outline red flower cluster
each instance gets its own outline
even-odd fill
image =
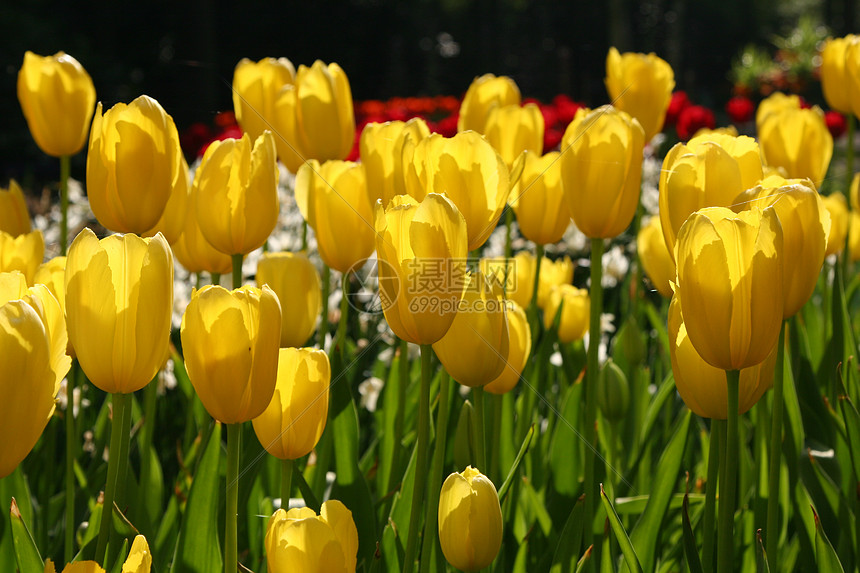
[[[675,126],[677,134],[680,140],[685,141],[689,139],[700,129],[704,128],[713,129],[715,125],[715,117],[713,111],[703,106],[693,104],[686,93],[680,90],[673,93],[664,121],[665,126]]]
[[[732,122],[736,124],[742,124],[751,121],[755,112],[755,104],[751,99],[745,96],[739,95],[731,98],[727,103],[725,108],[728,115]]]

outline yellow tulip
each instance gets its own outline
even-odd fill
[[[10,181],[8,190],[0,188],[0,232],[4,232],[14,237],[20,235],[29,233],[31,230],[31,221],[25,198],[21,189],[14,179]]]
[[[533,291],[535,256],[526,251],[521,251],[512,258],[507,260],[503,257],[484,258],[480,260],[479,267],[482,274],[490,279],[505,285],[505,298],[514,302],[521,307],[526,308],[530,305]],[[543,263],[549,260],[544,258]]]
[[[552,289],[548,297],[543,315],[544,325],[547,330],[552,328],[555,316],[561,306],[561,313],[558,331],[559,340],[564,343],[568,343],[581,340],[589,329],[590,305],[590,299],[589,292],[585,289],[581,289],[569,284],[563,284]]]
[[[551,293],[557,286],[568,285],[572,282],[575,266],[568,256],[553,261],[545,257],[541,260],[540,274],[538,288],[537,304],[539,308],[545,309],[549,301]],[[534,276],[532,271],[532,281]]]
[[[706,127],[702,127],[694,133],[693,138],[706,135],[716,135],[734,137],[738,137],[739,135],[737,128],[733,125],[723,127],[719,127],[712,129]]]
[[[447,139],[440,135],[433,135],[417,139],[409,134],[405,137],[401,154],[403,179],[406,194],[414,198],[418,201],[422,201],[428,192],[432,190],[436,159],[440,154],[441,150],[446,144]],[[383,204],[387,209],[387,204],[383,199]]]
[[[811,181],[807,180],[781,180],[773,177],[737,196],[735,210],[758,208],[763,209],[772,205],[778,215],[783,232],[783,251],[790,264],[784,265],[783,283],[784,309],[783,315],[786,319],[796,314],[809,298],[814,290],[823,264],[831,226],[830,215]]]
[[[377,251],[379,262],[379,291],[384,314],[389,325],[398,337],[416,344],[431,344],[441,339],[451,326],[466,284],[467,231],[465,218],[447,197],[430,192],[420,203],[410,196],[396,196],[385,210],[379,202],[376,208]]]
[[[433,348],[441,363],[454,380],[465,386],[472,387],[482,387],[495,379],[503,372],[509,351],[509,335],[504,298],[501,283],[488,281],[486,277],[479,272],[472,273],[466,290],[459,304],[458,312],[446,334],[438,341],[433,344]]]
[[[763,124],[770,118],[784,111],[798,110],[801,109],[801,98],[797,95],[787,95],[780,92],[776,92],[761,101],[756,111],[755,123],[757,131],[761,131]]]
[[[822,110],[817,107],[807,109],[799,109],[785,108],[774,112],[757,128],[764,160],[769,165],[783,168],[789,178],[809,178],[819,187],[824,179],[829,166],[833,151],[833,139],[827,127]]]
[[[688,336],[701,357],[712,366],[725,370],[738,370],[761,363],[770,353],[779,335],[783,317],[783,233],[776,210],[772,207],[743,211],[737,214],[726,208],[712,207],[694,212],[680,230],[676,249],[677,281],[676,293],[682,304]]]
[[[570,223],[570,213],[567,206],[561,174],[560,152],[550,152],[543,156],[528,152],[525,156],[522,174],[512,191],[510,202],[515,212],[520,231],[524,237],[540,245],[544,245],[560,241]]]
[[[284,86],[293,84],[295,77],[295,69],[291,61],[284,57],[276,58],[267,57],[255,62],[244,57],[235,67],[232,84],[233,105],[236,119],[242,129],[254,141],[266,130],[272,131],[275,102]]]
[[[821,64],[820,73],[823,93],[829,107],[844,114],[852,114],[850,85],[850,80],[847,76],[846,61],[846,53],[852,41],[856,41],[854,34],[841,38],[832,38],[826,41],[821,52]]]
[[[279,252],[281,253],[265,253],[258,263],[256,278],[258,286],[268,285],[278,297],[281,305],[282,315],[280,342],[280,347],[299,347],[305,344],[315,329],[317,318],[320,314],[322,304],[321,283],[319,273],[304,253]]]
[[[831,222],[825,255],[828,256],[841,253],[845,246],[849,223],[849,213],[845,197],[841,192],[836,192],[822,198],[824,205],[829,213]]]
[[[277,224],[279,206],[277,192],[278,174],[274,141],[270,131],[265,133],[252,143],[247,133],[240,139],[229,139],[213,142],[207,149],[193,181],[193,192],[197,213],[197,221],[201,232],[208,242],[219,251],[228,255],[247,254],[263,245]]]
[[[393,197],[407,193],[403,166],[403,151],[408,137],[413,145],[430,135],[429,129],[424,119],[415,117],[406,122],[392,121],[384,123],[370,123],[365,126],[360,137],[360,156],[366,175],[368,189],[375,201],[380,198],[386,207]],[[423,196],[415,197],[420,200]]]
[[[295,196],[299,209],[308,224],[314,231],[320,256],[326,265],[346,274],[365,261],[375,249],[374,204],[370,197],[363,164],[337,160],[327,161],[321,164],[315,160],[310,160],[299,168],[295,183]]]
[[[129,554],[121,569],[121,573],[150,573],[152,565],[152,556],[147,541],[143,535],[137,535],[133,541]],[[67,564],[61,573],[105,573],[105,571],[96,561],[78,561],[76,562]],[[52,561],[49,558],[45,563],[44,573],[55,573],[56,570]]]
[[[141,234],[153,228],[160,219],[174,188],[179,182],[182,155],[177,131],[174,122],[157,101],[147,96],[140,96],[129,104],[118,103],[103,115],[101,102],[97,107],[91,130],[87,158],[87,190],[91,209],[98,220],[104,227],[117,232]]]
[[[153,236],[160,231],[171,246],[177,243],[185,227],[188,216],[188,208],[189,182],[190,176],[188,166],[184,156],[180,156],[180,165],[168,201],[160,218],[154,227],[143,233],[142,236],[149,237]]]
[[[679,298],[674,296],[670,305],[668,322],[671,362],[677,390],[687,406],[695,413],[703,417],[723,420],[727,418],[727,389],[726,372],[709,364],[700,357],[688,336]],[[777,353],[776,344],[763,362],[742,369],[740,373],[739,398],[739,414],[743,414],[755,405],[772,383]]]
[[[33,138],[44,153],[56,157],[75,155],[84,146],[96,99],[95,88],[89,75],[76,59],[62,51],[52,56],[41,57],[27,50],[18,76],[17,87],[18,99]]]
[[[853,35],[849,37],[849,42],[845,52],[845,74],[847,81],[847,89],[850,96],[850,101],[852,110],[855,116],[860,118],[860,36]]]
[[[605,84],[613,106],[626,112],[638,120],[645,132],[645,140],[649,141],[662,130],[665,117],[675,85],[674,74],[670,65],[653,53],[646,54],[629,52],[622,54],[613,46],[607,55]]]
[[[0,272],[7,272],[15,270],[21,271],[27,279],[28,284],[33,284],[33,279],[36,272],[43,259],[45,249],[43,236],[40,230],[35,230],[25,234],[14,236],[0,230]]]
[[[713,206],[726,207],[730,206],[738,194],[751,187],[762,178],[761,153],[755,140],[745,136],[735,137],[713,134],[690,139],[687,144],[679,143],[672,148],[664,159],[659,182],[659,211],[663,234],[669,253],[674,258],[678,231],[688,216],[700,209]]]
[[[503,522],[498,495],[494,484],[478,470],[468,466],[463,472],[450,474],[443,484],[440,496],[438,514],[439,540],[446,560],[455,568],[465,571],[476,571],[488,566],[493,562],[501,546],[503,530]]]
[[[639,122],[623,111],[611,106],[606,106],[593,110],[580,109],[564,134],[562,146],[566,151],[562,156],[562,179],[569,210],[576,226],[589,238],[612,238],[622,233],[629,225],[638,206],[644,141],[644,132]]]
[[[516,84],[511,78],[504,76],[497,77],[492,74],[485,74],[474,79],[468,89],[461,104],[458,120],[458,132],[470,130],[483,134],[486,129],[489,114],[492,109],[509,105],[520,105],[521,99],[520,91]]]
[[[177,240],[172,246],[173,253],[182,266],[191,273],[207,272],[213,274],[226,274],[232,271],[232,261],[230,256],[218,250],[210,244],[202,234],[198,221],[197,201],[198,185],[192,185],[188,191],[187,204],[187,209],[182,232]]]
[[[310,573],[315,572],[338,573],[354,573],[357,565],[358,535],[351,513],[339,500],[328,500],[322,504],[319,515],[309,508],[297,508],[286,511],[282,509],[277,510],[269,520],[266,531],[265,544],[268,571],[272,573]]]
[[[664,240],[661,222],[659,217],[655,216],[650,218],[649,222],[641,227],[637,237],[637,249],[642,267],[653,285],[663,297],[670,298],[672,294],[670,282],[674,281],[676,272],[674,259],[668,250]]]
[[[860,214],[856,211],[850,211],[849,238],[849,248],[851,260],[853,263],[860,259]]]
[[[299,67],[294,85],[285,85],[275,102],[272,126],[279,135],[276,141],[279,157],[291,172],[295,173],[304,161],[311,159],[322,161],[347,158],[354,144],[355,126],[352,96],[348,78],[337,63],[327,65],[318,60],[309,68],[303,65]]]
[[[56,256],[39,266],[34,276],[33,283],[45,285],[55,297],[60,305],[61,309],[61,314],[65,315],[65,280],[66,256]]]
[[[168,350],[173,302],[173,255],[165,239],[159,234],[152,238],[142,239],[132,234],[112,235],[100,240],[87,228],[78,235],[70,246],[66,262],[65,285],[68,336],[81,367],[94,385],[108,393],[130,393],[143,388],[155,375],[164,363]]]
[[[531,333],[526,314],[522,307],[512,301],[506,300],[509,342],[508,354],[501,374],[483,388],[488,392],[499,395],[507,393],[515,387],[528,360],[531,350]]]
[[[204,406],[214,419],[227,424],[241,423],[257,417],[265,410],[272,398],[277,377],[281,314],[278,298],[268,286],[260,288],[248,286],[229,291],[219,286],[210,285],[194,292],[183,316],[180,332],[186,367],[190,379]]]
[[[529,151],[539,156],[543,151],[544,131],[544,118],[537,105],[531,103],[524,106],[510,105],[492,108],[489,112],[484,133],[486,138],[499,153],[504,160],[509,170],[513,167],[514,163],[523,151]]]
[[[851,208],[856,211],[860,211],[860,171],[854,175],[849,188],[849,193]]]
[[[328,357],[323,351],[309,348],[280,348],[278,360],[277,379],[273,396],[263,413],[253,419],[254,430],[262,446],[271,454],[278,458],[295,460],[309,453],[316,445],[326,425],[331,377],[331,372]]]
[[[0,377],[0,436],[5,437],[0,453],[0,478],[10,475],[32,449],[53,414],[59,383],[69,370],[71,361],[64,353],[65,329],[59,304],[47,288],[41,285],[28,289],[20,272],[0,273],[0,357],[3,367]]]

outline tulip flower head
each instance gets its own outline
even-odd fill
[[[860,117],[860,36],[851,34],[848,38],[848,45],[845,50],[845,76],[847,80],[848,90],[850,97],[851,108],[855,117]]]
[[[32,227],[28,210],[22,190],[15,180],[11,180],[9,186],[8,190],[0,188],[0,231],[8,234],[14,237],[20,235],[29,233]]]
[[[143,535],[137,535],[133,542],[128,556],[122,566],[121,573],[150,573],[152,565],[152,556],[147,541]],[[77,562],[67,564],[61,573],[105,573],[105,571],[96,561],[75,561]],[[46,559],[44,573],[56,573],[56,569],[51,559]]]
[[[21,271],[27,279],[28,284],[33,284],[33,278],[44,257],[45,246],[42,232],[38,229],[25,234],[14,236],[0,230],[0,272],[7,272],[15,270]]]
[[[281,317],[280,305],[277,296],[267,285],[260,288],[246,286],[229,291],[219,286],[210,285],[194,291],[183,317],[180,332],[188,375],[200,399],[212,417],[223,423],[234,424],[248,421],[262,414],[271,401],[277,378]]]
[[[325,427],[328,410],[329,392],[331,373],[328,357],[323,351],[309,348],[281,348],[279,352],[277,380],[271,401],[262,414],[253,419],[253,426],[260,443],[271,454],[278,458],[295,460],[309,453],[316,445]]]
[[[376,240],[379,263],[379,289],[384,315],[390,327],[398,337],[416,344],[431,344],[441,339],[449,329],[454,319],[466,285],[467,230],[466,221],[453,202],[443,195],[430,193],[420,202],[409,196],[396,196],[386,209],[377,202],[375,227],[377,232]]]
[[[590,299],[589,292],[585,289],[580,289],[570,284],[564,284],[554,287],[550,292],[544,310],[544,325],[547,330],[551,329],[556,315],[561,307],[561,313],[558,331],[559,340],[564,343],[568,343],[581,340],[589,329],[590,306]]]
[[[235,67],[232,84],[233,103],[236,120],[244,132],[248,133],[251,139],[255,140],[266,130],[272,131],[275,102],[284,86],[293,84],[295,77],[295,69],[291,61],[284,57],[276,58],[267,57],[255,62],[244,57]]]
[[[470,130],[485,134],[490,113],[493,109],[510,105],[520,106],[521,98],[519,89],[514,81],[510,77],[485,74],[475,78],[468,88],[460,108],[457,127],[458,133]]]
[[[672,294],[670,282],[674,281],[676,272],[675,263],[664,241],[662,227],[659,217],[655,216],[650,218],[648,222],[640,228],[637,238],[637,249],[642,266],[646,274],[658,292],[665,298],[670,298]]]
[[[129,104],[118,103],[102,115],[101,102],[97,107],[90,135],[87,157],[87,188],[89,201],[94,215],[104,227],[116,232],[142,234],[153,228],[161,217],[174,189],[183,184],[180,178],[188,175],[181,170],[182,155],[178,133],[173,120],[157,101],[147,96],[140,96]]]
[[[265,253],[258,263],[256,278],[258,286],[268,285],[279,298],[282,314],[280,347],[302,347],[314,332],[322,304],[321,281],[317,269],[304,253],[280,253]]]
[[[521,306],[512,301],[506,301],[509,340],[508,353],[502,372],[483,388],[488,392],[500,395],[508,392],[515,387],[528,360],[531,350],[531,332],[526,314]]]
[[[486,138],[499,153],[510,170],[521,153],[528,151],[539,156],[543,152],[544,130],[544,118],[537,105],[530,103],[524,106],[511,105],[492,108],[488,115],[484,134]]]
[[[823,111],[817,107],[802,109],[788,106],[771,112],[764,120],[758,123],[758,134],[764,160],[768,165],[783,168],[789,178],[809,178],[819,187],[826,175],[833,152],[833,137],[828,130]]]
[[[381,199],[383,205],[387,206],[393,196],[407,194],[403,164],[403,151],[408,137],[412,145],[431,135],[425,120],[418,118],[413,118],[406,122],[394,121],[383,123],[370,123],[365,126],[360,137],[360,154],[367,178],[367,188],[373,199],[374,204],[377,199]],[[423,198],[421,194],[417,199]]]
[[[143,388],[158,372],[167,357],[173,305],[173,255],[162,234],[144,239],[132,234],[112,235],[100,240],[87,227],[77,236],[70,247],[66,261],[65,284],[65,306],[69,340],[74,348],[81,367],[94,385],[108,393],[130,393]]]
[[[18,76],[17,87],[18,99],[33,138],[44,153],[56,157],[75,155],[86,143],[87,131],[93,114],[96,96],[92,78],[75,58],[63,52],[59,52],[52,56],[41,57],[27,50]]]
[[[171,246],[176,258],[185,269],[191,273],[198,273],[205,272],[213,274],[226,274],[232,271],[232,261],[231,256],[220,251],[210,244],[202,234],[198,221],[197,199],[198,185],[192,185],[188,191],[187,208],[182,231],[177,241]]]
[[[188,216],[188,210],[190,179],[189,169],[184,156],[180,156],[180,167],[169,198],[160,218],[152,228],[141,235],[149,238],[160,231],[171,246],[177,243],[184,230]]]
[[[850,80],[848,73],[846,58],[848,50],[852,43],[859,41],[858,37],[852,34],[842,38],[832,38],[826,41],[821,52],[821,80],[823,93],[829,107],[844,114],[852,114],[852,95],[850,91]]]
[[[823,198],[823,203],[830,215],[831,226],[827,241],[827,245],[825,256],[835,255],[841,253],[844,248],[849,226],[849,212],[847,202],[844,195],[838,191]]]
[[[319,516],[308,507],[286,510],[278,509],[270,519],[266,528],[265,545],[268,570],[272,573],[311,572],[342,573],[354,573],[356,569],[358,545],[358,535],[351,512],[339,500],[330,500],[322,503]]]
[[[548,303],[552,292],[557,286],[569,285],[572,283],[575,266],[568,256],[554,260],[544,257],[541,263],[538,287],[537,304],[539,308],[546,309]],[[532,272],[532,281],[534,276]]]
[[[445,558],[453,567],[465,571],[477,571],[490,565],[500,550],[503,530],[503,520],[498,495],[494,484],[478,470],[469,466],[461,473],[453,473],[445,480],[440,494],[438,516],[439,539]]]
[[[638,205],[641,176],[642,155],[644,147],[644,131],[638,121],[623,111],[611,106],[606,106],[593,110],[581,109],[566,130],[562,143],[562,179],[569,210],[576,226],[589,238],[610,238],[619,235],[630,225]]]
[[[662,130],[663,124],[675,84],[673,70],[668,63],[654,54],[628,53],[622,54],[613,46],[607,55],[605,83],[613,106],[626,112],[638,120],[645,132],[645,140],[649,141]]]
[[[538,244],[544,245],[560,241],[570,223],[570,214],[565,196],[561,174],[560,152],[550,152],[543,156],[528,151],[525,156],[522,174],[511,193],[510,203],[515,212],[520,231],[524,237]]]
[[[726,208],[712,207],[693,212],[680,230],[676,247],[677,280],[676,293],[684,310],[684,320],[689,338],[700,356],[712,366],[725,370],[738,370],[761,363],[770,353],[779,335],[783,317],[783,233],[776,210],[772,207],[743,211],[737,214]]]

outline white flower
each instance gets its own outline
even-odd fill
[[[615,245],[602,255],[603,274],[601,283],[604,288],[610,288],[614,287],[625,278],[629,270],[630,263],[625,254],[623,248],[619,245]]]
[[[377,377],[372,377],[365,380],[359,384],[358,389],[360,396],[360,405],[371,412],[375,412],[377,406],[377,402],[381,391],[384,386],[384,381]]]

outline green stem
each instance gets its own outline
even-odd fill
[[[603,294],[602,285],[602,257],[604,249],[603,238],[591,238],[591,267],[589,344],[587,350],[585,401],[585,426],[586,446],[584,482],[585,488],[585,548],[594,544],[593,524],[596,507],[596,502],[599,498],[595,474],[597,439],[596,425],[597,417],[597,398],[596,394],[599,374],[599,363],[598,351],[601,335],[600,324]]]
[[[149,480],[151,468],[151,458],[150,454],[155,428],[156,404],[158,380],[159,374],[156,374],[152,381],[144,388],[144,422],[141,431],[140,456],[140,481],[142,485],[145,480]]]
[[[846,159],[846,176],[845,189],[850,189],[854,174],[854,170],[853,166],[854,160],[854,144],[855,118],[853,113],[849,113],[847,116],[847,136]]]
[[[308,248],[307,233],[308,225],[306,221],[302,220],[301,239],[301,250],[306,253]]]
[[[220,273],[211,273],[210,276],[210,284],[215,285],[220,285],[221,275]]]
[[[706,492],[703,522],[702,566],[705,573],[712,573],[714,564],[714,551],[716,535],[715,528],[716,506],[716,495],[717,491],[720,459],[720,427],[725,425],[725,421],[713,419],[711,425],[706,483]]]
[[[419,400],[417,438],[415,449],[416,461],[416,468],[406,550],[403,565],[403,573],[411,573],[415,562],[421,511],[423,504],[427,473],[427,454],[429,435],[430,385],[432,375],[431,368],[432,346],[424,343],[421,347],[421,386]]]
[[[74,390],[78,366],[77,361],[73,359],[71,368],[67,376],[67,400],[65,424],[66,428],[66,455],[65,478],[65,517],[64,558],[66,563],[70,563],[74,555],[74,544],[75,522],[74,516],[75,506],[75,489],[74,462],[76,458],[77,435],[75,427],[74,410]]]
[[[292,459],[283,459],[281,466],[281,508],[285,510],[289,510],[289,506],[291,494],[292,477],[294,462]]]
[[[110,450],[109,451],[107,480],[105,486],[103,507],[95,555],[95,560],[107,568],[108,564],[105,560],[107,545],[112,523],[112,514],[116,489],[119,466],[128,462],[121,459],[122,441],[122,436],[128,401],[128,395],[114,392],[111,396],[113,408],[111,428]]]
[[[450,377],[447,373],[443,373],[440,380],[440,388],[436,428],[436,433],[429,486],[429,496],[423,536],[423,546],[420,563],[420,573],[429,572],[432,552],[436,550],[436,542],[438,534],[438,508],[440,496],[446,446],[446,440],[449,410],[448,399],[450,391]]]
[[[227,425],[228,434],[227,455],[225,533],[225,573],[236,573],[238,567],[237,536],[238,490],[238,474],[239,456],[241,444],[241,423]]]
[[[535,267],[533,281],[533,289],[532,298],[529,307],[529,312],[536,321],[538,305],[538,296],[540,280],[540,273],[542,260],[544,257],[544,247],[540,244],[536,244]]]
[[[732,571],[733,563],[733,534],[734,516],[736,505],[736,490],[739,444],[739,386],[740,370],[735,370],[726,371],[728,402],[725,455],[721,460],[721,465],[724,465],[725,479],[721,485],[721,489],[718,520],[718,573],[726,573]]]
[[[232,288],[235,289],[242,287],[242,264],[244,255],[240,253],[232,255]]]
[[[766,533],[766,551],[770,564],[778,570],[777,555],[779,536],[778,516],[779,510],[779,494],[781,459],[782,423],[784,412],[784,402],[783,398],[785,337],[788,322],[784,322],[779,338],[776,362],[773,379],[773,406],[771,423],[767,513],[765,535]]]
[[[511,229],[513,221],[513,211],[509,204],[506,208],[505,221],[506,230],[505,233],[505,258],[509,260],[512,256],[512,244]]]
[[[408,341],[401,339],[399,343],[399,366],[397,402],[397,408],[395,412],[394,431],[394,447],[388,485],[389,490],[395,486],[395,479],[399,472],[400,458],[400,454],[403,435],[404,414],[405,410],[409,373],[408,348]]]
[[[65,155],[60,158],[60,181],[59,185],[60,197],[61,219],[60,226],[60,255],[64,256],[67,254],[68,242],[68,207],[69,203],[68,194],[68,182],[70,175],[70,156]]]
[[[501,439],[501,424],[503,400],[503,395],[492,395],[491,400],[493,407],[493,429],[491,435],[496,437],[496,439]],[[493,448],[490,463],[490,475],[493,483],[502,483],[503,478],[500,474],[500,452],[498,448]]]
[[[348,316],[349,306],[348,302],[349,286],[349,272],[342,274],[342,294],[340,307],[341,313],[337,328],[337,345],[341,358],[342,364],[346,365],[345,357],[346,355],[346,336]]]
[[[194,273],[194,288],[198,290],[203,287],[202,286],[202,272],[198,272]]]
[[[475,414],[474,421],[474,432],[476,444],[476,454],[475,467],[481,471],[482,473],[488,471],[486,467],[485,448],[484,415],[484,391],[483,387],[476,387],[472,389],[474,401],[474,410]]]
[[[320,326],[318,334],[318,345],[320,349],[325,350],[325,339],[328,329],[328,301],[330,294],[331,271],[327,265],[323,264],[322,283],[322,304]]]

